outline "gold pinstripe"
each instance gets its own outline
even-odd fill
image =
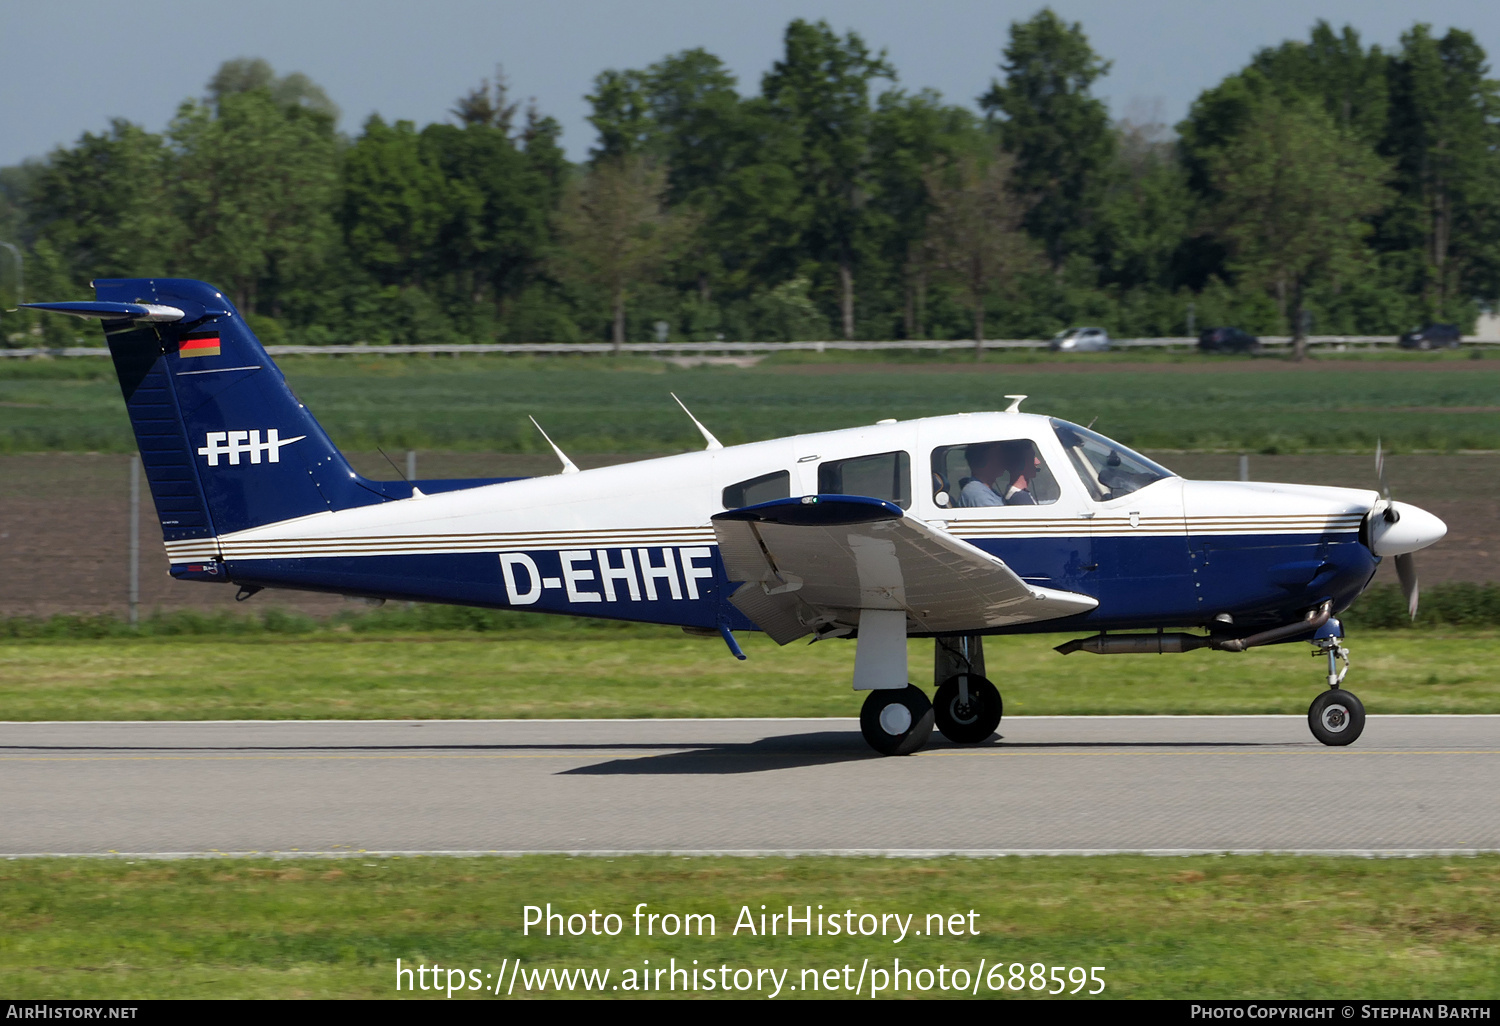
[[[174,562],[218,558],[221,550],[225,559],[293,558],[578,549],[611,547],[713,544],[717,539],[709,527],[632,528],[632,529],[309,538],[267,539],[198,539],[166,543],[167,554]],[[950,533],[974,539],[1021,539],[1080,535],[1160,536],[1355,533],[1366,514],[1356,512],[1343,514],[1304,515],[1290,514],[1243,517],[1213,516],[1141,516],[1134,528],[1127,517],[1081,518],[1037,520],[968,520],[947,522]]]

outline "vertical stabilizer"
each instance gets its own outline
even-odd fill
[[[268,523],[383,501],[387,497],[356,474],[313,417],[300,403],[239,312],[217,289],[203,282],[181,279],[95,280],[96,303],[34,304],[39,308],[101,319],[166,542],[211,538]]]

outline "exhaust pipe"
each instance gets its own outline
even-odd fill
[[[1088,638],[1074,639],[1056,647],[1056,651],[1064,655],[1077,651],[1083,651],[1098,654],[1155,654],[1178,653],[1214,646],[1216,640],[1211,637],[1181,633],[1159,633],[1153,634],[1096,635]]]
[[[1179,633],[1134,634],[1112,635],[1102,634],[1087,638],[1073,639],[1055,648],[1061,655],[1082,651],[1098,654],[1156,654],[1179,653],[1207,648],[1233,652],[1240,652],[1316,630],[1328,622],[1331,616],[1331,602],[1325,602],[1316,609],[1308,612],[1304,620],[1241,638],[1227,638]]]
[[[1331,602],[1324,602],[1316,609],[1308,612],[1304,621],[1280,627],[1243,638],[1226,640],[1216,646],[1220,650],[1236,652],[1244,651],[1249,648],[1272,643],[1317,629],[1327,623],[1331,616]]]

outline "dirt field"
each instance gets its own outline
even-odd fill
[[[39,454],[0,456],[0,615],[126,612],[128,593],[128,457],[115,455]],[[1388,474],[1396,496],[1425,507],[1448,522],[1449,537],[1417,558],[1424,586],[1447,581],[1500,581],[1500,454],[1395,456],[1389,462]],[[234,607],[233,587],[175,582],[167,574],[167,564],[147,497],[143,499],[141,543],[141,607],[144,614],[154,608],[207,610]],[[1367,455],[1317,455],[1309,456],[1251,456],[1250,475],[1257,480],[1370,487],[1374,480],[1373,460]],[[424,453],[419,456],[418,477],[510,476],[554,472],[551,457],[506,455]],[[1153,453],[1162,463],[1188,478],[1233,479],[1238,476],[1238,457],[1231,455]],[[269,591],[253,598],[254,607],[277,605],[324,616],[345,607],[338,597]],[[393,478],[397,475],[379,454],[351,454],[356,469],[373,477]],[[606,455],[577,458],[581,466],[590,467],[642,458]],[[1394,580],[1393,567],[1383,566],[1377,580]]]

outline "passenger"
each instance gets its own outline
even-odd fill
[[[956,505],[961,507],[1005,506],[1005,500],[992,488],[995,482],[1005,469],[1004,457],[1001,451],[1001,443],[972,443],[963,450],[972,476],[963,481]]]

